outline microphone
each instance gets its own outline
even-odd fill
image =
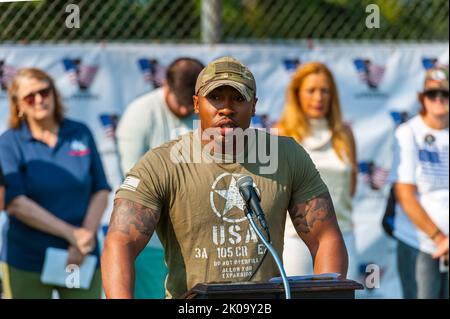
[[[269,229],[262,209],[260,205],[260,197],[253,185],[253,179],[249,176],[244,175],[239,177],[236,183],[240,193],[245,203],[245,212],[249,221],[251,226],[266,247],[267,249],[258,266],[256,270],[258,270],[266,255],[267,250],[271,253],[280,272],[285,290],[286,299],[291,299],[291,295],[290,286],[282,263],[271,243]],[[256,215],[261,225],[267,233],[267,240],[257,225],[254,220],[250,215],[254,213]],[[254,275],[255,271],[252,276]]]
[[[246,210],[251,210],[256,216],[260,222],[262,227],[268,232],[269,232],[268,226],[266,220],[264,213],[260,205],[260,197],[256,191],[253,185],[253,178],[247,175],[242,175],[244,176],[239,177],[236,183],[238,187],[240,193],[246,205]]]

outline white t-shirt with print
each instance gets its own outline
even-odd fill
[[[449,229],[449,132],[448,128],[441,130],[433,129],[426,125],[421,116],[417,115],[407,122],[399,126],[396,131],[393,163],[390,178],[391,182],[396,182],[417,185],[417,199],[431,219],[444,234],[448,235]],[[436,249],[434,242],[422,231],[415,226],[397,202],[394,229],[394,235],[401,241],[425,253],[432,254]]]

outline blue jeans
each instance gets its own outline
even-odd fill
[[[398,240],[397,253],[397,257],[398,269],[403,291],[403,297],[406,299],[449,299],[449,281],[448,272],[442,274],[439,270],[439,259],[433,259],[431,255],[420,251]]]

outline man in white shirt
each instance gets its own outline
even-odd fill
[[[135,99],[125,110],[117,129],[117,137],[122,171],[124,176],[147,151],[193,129],[195,117],[192,97],[195,93],[195,85],[198,75],[203,68],[203,64],[198,60],[184,57],[177,59],[170,64],[167,70],[166,79],[162,87],[154,90]],[[167,273],[167,268],[164,261],[164,252],[161,243],[155,234],[136,262],[135,298],[149,298],[156,299],[165,297],[164,279]]]
[[[419,99],[422,105],[421,113],[397,128],[393,164],[391,174],[391,181],[395,183],[394,189],[397,202],[394,230],[394,235],[398,240],[398,263],[399,273],[405,298],[418,298],[422,299],[435,298],[448,298],[448,254],[449,210],[449,85],[448,68],[440,67],[428,71],[425,78],[424,89],[419,95]],[[447,263],[447,272],[443,271],[442,263]]]

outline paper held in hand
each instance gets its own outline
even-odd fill
[[[341,279],[341,274],[337,273],[326,273],[322,274],[313,274],[309,275],[293,276],[289,276],[288,279],[289,282],[294,281],[300,281],[305,280],[303,281],[310,280],[334,280]],[[274,277],[269,280],[269,282],[273,282],[275,283],[282,282],[282,278],[280,277]]]
[[[42,283],[64,287],[69,288],[74,288],[89,289],[94,273],[96,269],[97,259],[96,255],[90,255],[86,256],[82,264],[78,266],[76,265],[67,265],[68,254],[67,250],[49,247],[46,252],[43,269],[41,276]]]

